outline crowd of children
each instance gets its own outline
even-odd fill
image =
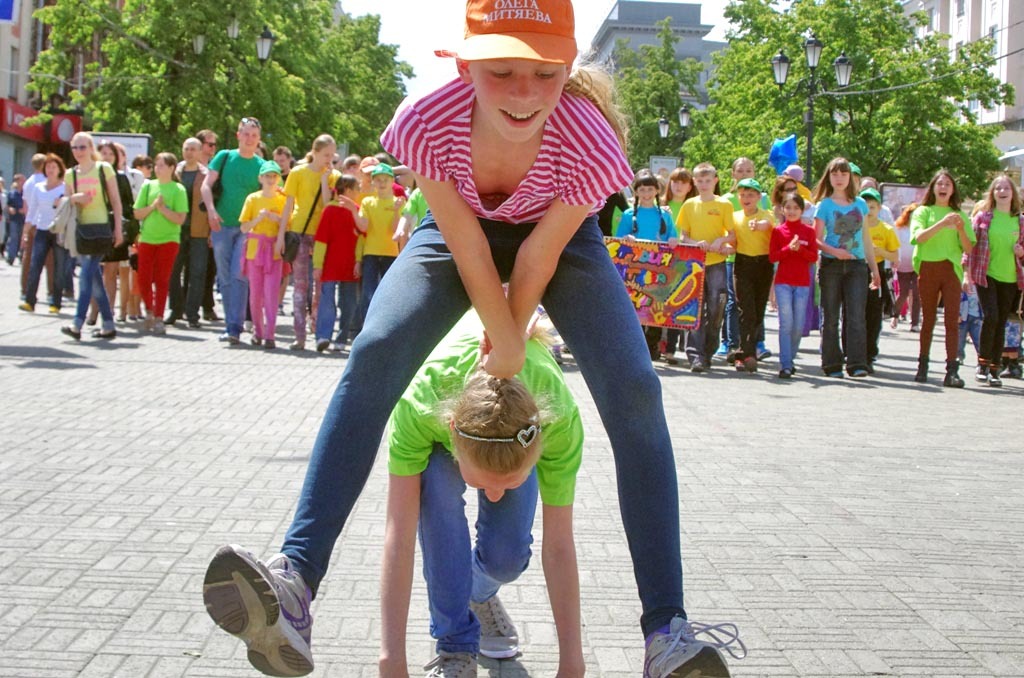
[[[703,303],[699,327],[687,333],[686,351],[691,371],[700,374],[710,369],[712,358],[722,358],[740,371],[757,372],[759,361],[771,355],[764,343],[764,316],[769,303],[778,311],[779,379],[791,379],[795,373],[800,340],[815,328],[821,331],[821,369],[825,376],[862,378],[874,373],[884,319],[895,330],[911,311],[911,332],[921,332],[917,382],[927,381],[930,345],[941,299],[963,300],[961,313],[944,313],[946,350],[944,386],[964,387],[958,371],[968,333],[979,351],[977,381],[999,387],[1003,376],[1019,377],[1019,319],[1024,277],[1024,221],[1020,207],[1020,190],[1005,173],[997,176],[970,215],[961,212],[961,197],[954,178],[944,170],[937,172],[927,187],[922,203],[907,206],[896,220],[884,202],[876,181],[844,158],[833,159],[812,192],[802,184],[803,172],[795,165],[788,167],[767,191],[754,177],[754,163],[741,157],[732,166],[733,189],[722,196],[717,171],[709,163],[674,170],[664,183],[660,207],[666,218],[673,214],[677,231],[668,223],[659,227],[651,196],[659,179],[645,169],[638,172],[632,186],[634,205],[612,222],[612,234],[699,247],[705,252]],[[645,329],[652,358],[675,366],[678,330]],[[645,229],[636,217],[650,210]]]

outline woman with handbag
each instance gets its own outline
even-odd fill
[[[290,346],[290,350],[304,350],[307,332],[307,301],[315,321],[317,315],[318,285],[314,286],[314,293],[311,300],[309,294],[312,272],[312,256],[317,229],[324,206],[331,201],[333,187],[341,175],[340,171],[332,169],[332,161],[337,148],[335,140],[330,135],[322,134],[315,139],[312,145],[309,162],[298,166],[289,173],[284,189],[287,200],[283,214],[294,214],[286,239],[284,259],[291,263],[293,283],[293,320],[295,340]]]
[[[139,232],[139,222],[129,215],[123,226],[124,230],[124,239],[121,245],[113,248],[103,260],[102,267],[104,286],[110,305],[114,308],[120,281],[121,296],[117,318],[118,322],[125,322],[129,301],[132,291],[130,275],[130,246],[135,243]],[[124,170],[127,164],[124,148],[112,141],[102,141],[97,148],[102,160],[115,168],[120,198],[123,206],[133,204],[134,200],[131,182]],[[95,325],[98,314],[98,306],[93,302],[86,324]]]
[[[122,218],[122,205],[114,169],[110,164],[101,161],[90,134],[80,131],[71,138],[71,150],[77,165],[65,174],[65,185],[71,201],[79,210],[75,239],[80,269],[79,294],[76,313],[72,323],[61,328],[62,332],[76,340],[81,340],[81,329],[85,322],[90,300],[94,298],[99,306],[103,327],[93,333],[95,337],[108,339],[117,336],[110,304],[104,289],[100,268],[103,257],[114,247],[123,243]]]

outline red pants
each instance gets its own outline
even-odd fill
[[[918,281],[923,314],[923,323],[921,327],[919,357],[927,359],[929,356],[933,333],[937,320],[937,313],[940,295],[943,301],[944,311],[946,361],[957,361],[959,344],[959,304],[961,288],[961,282],[952,263],[948,261],[921,263]]]
[[[168,243],[157,245],[145,243],[138,243],[138,263],[137,278],[142,300],[146,308],[155,318],[162,319],[166,305],[173,266],[179,247],[179,243]]]
[[[246,260],[245,268],[249,283],[249,302],[255,337],[265,340],[274,340],[282,274],[282,260],[273,260],[265,267],[256,260]]]

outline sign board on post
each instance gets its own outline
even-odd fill
[[[143,155],[152,157],[152,137],[148,134],[114,133],[102,131],[96,131],[91,133],[97,145],[106,141],[116,142],[122,144],[126,150],[127,163],[129,167],[136,156]]]
[[[672,171],[679,166],[680,158],[673,156],[650,156],[649,161],[651,172],[667,181]]]
[[[643,240],[605,237],[606,245],[615,266],[623,279],[632,302],[642,325],[691,330],[697,328],[700,320],[704,278],[705,254],[699,247],[679,245],[673,248],[666,243]]]

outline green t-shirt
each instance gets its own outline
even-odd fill
[[[170,181],[162,184],[157,180],[153,179],[145,182],[140,190],[139,195],[134,205],[134,209],[143,209],[153,204],[159,195],[163,195],[164,206],[173,212],[187,213],[188,209],[187,193],[183,185],[175,181]],[[148,244],[157,245],[180,241],[181,226],[170,221],[158,210],[153,210],[141,223],[139,242]]]
[[[101,167],[103,177],[109,182],[113,177],[116,186],[115,172],[110,164],[100,161],[96,161],[90,171],[83,173],[76,167],[65,173],[65,182],[67,194],[71,195],[75,190],[75,184],[77,180],[77,192],[89,194],[91,198],[89,202],[81,206],[78,218],[79,223],[91,224],[108,222],[108,205],[104,200],[104,190],[100,183]],[[128,207],[123,205],[122,209],[127,211]],[[109,200],[109,183],[107,196]],[[126,211],[123,216],[129,216]]]
[[[258,156],[243,158],[237,150],[220,150],[209,163],[209,170],[218,172],[222,187],[221,197],[216,202],[217,212],[223,220],[223,226],[236,228],[240,226],[239,216],[247,196],[260,190],[258,175],[264,161]]]
[[[452,448],[452,433],[441,409],[442,403],[457,395],[471,372],[477,368],[483,326],[475,313],[470,311],[437,346],[417,373],[392,413],[388,426],[389,472],[403,477],[424,472],[435,443],[440,443],[450,452]],[[525,364],[518,377],[537,401],[543,413],[541,442],[543,446],[537,465],[539,491],[544,504],[552,506],[572,505],[576,479],[582,456],[583,432],[578,409],[565,383],[560,369],[547,348],[538,341],[527,341]]]
[[[414,229],[419,227],[428,210],[428,206],[426,202],[425,198],[419,188],[413,190],[403,210],[403,215],[416,221]]]
[[[995,210],[993,214],[992,221],[988,231],[990,256],[987,275],[997,281],[1007,283],[1017,283],[1016,258],[1013,248],[1020,238],[1020,225],[1019,218],[1006,212]]]
[[[915,271],[919,274],[921,262],[930,262],[951,261],[959,278],[963,280],[962,249],[957,229],[943,229],[922,244],[917,241],[917,237],[920,232],[929,228],[953,211],[952,207],[933,205],[918,207],[913,213],[911,221],[911,242],[914,246],[913,263]],[[963,215],[966,231],[969,242],[976,243],[976,237],[967,215]]]

